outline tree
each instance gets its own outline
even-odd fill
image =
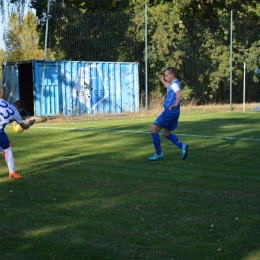
[[[39,36],[37,30],[38,21],[36,17],[32,11],[29,11],[25,17],[24,21],[15,13],[12,14],[9,20],[7,34],[6,32],[5,43],[7,47],[9,54],[8,61],[21,61],[33,59],[43,59],[43,51],[38,48]]]
[[[10,13],[10,10],[12,10],[12,12],[16,12],[18,14],[22,17],[24,14],[25,7],[27,6],[29,7],[31,1],[29,0],[0,0],[0,15],[2,19],[2,24],[5,24],[5,18],[8,13],[8,17]]]
[[[2,65],[6,60],[6,55],[7,55],[5,51],[6,50],[0,49],[0,64]],[[0,69],[0,98],[4,97],[3,96],[3,92],[2,79],[2,66]]]
[[[35,59],[43,59],[43,49],[40,49],[38,45],[39,41],[39,35],[37,31],[37,27],[39,23],[36,17],[32,11],[29,11],[25,18],[21,32],[20,36],[21,42],[22,59],[24,60]]]
[[[87,12],[92,13],[105,13],[122,12],[128,5],[130,0],[57,0],[53,1],[50,1],[50,3],[63,4],[67,7],[69,7],[82,10],[83,13]],[[35,9],[36,11],[36,15],[40,20],[43,19],[44,21],[47,10],[47,6],[48,0],[32,0],[31,3],[31,7]]]
[[[0,49],[0,62],[1,64],[5,62],[6,58],[6,51],[2,49]]]
[[[139,34],[136,38],[141,39],[144,32],[142,18],[144,4],[148,4],[148,41],[149,75],[156,75],[149,78],[154,87],[159,84],[157,77],[162,67],[164,68],[170,65],[177,67],[181,73],[184,89],[203,103],[212,101],[215,102],[225,102],[225,94],[229,89],[229,63],[230,11],[234,9],[234,32],[233,49],[234,53],[233,57],[234,75],[234,85],[241,80],[240,66],[243,67],[241,61],[246,57],[237,49],[250,49],[251,57],[250,63],[254,61],[255,66],[259,59],[252,59],[254,56],[259,57],[259,48],[254,47],[259,45],[259,28],[260,24],[259,19],[259,13],[260,5],[259,1],[244,0],[222,1],[200,0],[188,0],[170,1],[160,1],[134,0],[130,2],[128,10],[135,13],[134,22],[137,26],[136,28],[129,28],[132,35]],[[250,19],[256,19],[251,22],[246,22]],[[240,30],[242,25],[243,30]]]
[[[60,4],[68,8],[72,8],[76,10],[80,10],[82,14],[87,13],[108,13],[123,12],[127,7],[130,0],[56,0],[52,1],[50,0],[50,5],[55,4]],[[34,8],[36,11],[36,15],[39,19],[40,23],[38,27],[38,31],[40,32],[40,43],[43,47],[44,43],[45,33],[46,20],[48,0],[31,0],[31,8]]]
[[[251,66],[259,66],[259,32],[260,4],[258,0],[134,0],[58,0],[50,2],[60,3],[63,9],[70,8],[79,11],[71,16],[66,14],[55,12],[51,14],[51,24],[60,30],[52,31],[53,38],[51,47],[55,46],[54,53],[54,58],[71,59],[75,58],[88,60],[113,58],[117,61],[139,61],[141,73],[144,73],[144,5],[148,4],[148,56],[150,84],[154,90],[159,85],[158,76],[162,69],[170,65],[179,68],[185,92],[190,93],[203,103],[212,102],[226,102],[225,95],[228,91],[229,87],[230,11],[234,12],[233,49],[234,85],[241,80],[241,64],[245,59]],[[103,21],[106,25],[102,26],[93,20],[98,20],[98,16],[90,22],[88,14],[96,14],[123,12],[127,14],[124,27],[117,24],[110,30],[105,28],[113,19],[107,16]],[[38,27],[41,37],[41,43],[43,47],[45,31],[47,4],[47,0],[32,0],[31,6],[36,9],[36,14],[41,22]],[[118,37],[119,34],[125,36],[132,45],[126,46],[123,39],[118,46],[112,37]],[[105,47],[100,52],[97,45],[106,38],[110,38]],[[109,47],[116,49],[119,52],[113,55],[108,51]],[[83,21],[89,20],[89,27],[83,27]],[[87,45],[91,45],[92,49],[81,51]],[[74,52],[77,56],[70,53]]]

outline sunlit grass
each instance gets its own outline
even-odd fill
[[[182,114],[176,133],[182,140],[190,145],[189,155],[186,161],[181,160],[181,152],[165,138],[161,137],[165,159],[153,163],[146,158],[154,153],[149,129],[155,115],[127,117],[88,117],[83,120],[68,119],[38,123],[29,130],[19,135],[15,135],[8,126],[7,131],[14,144],[13,150],[16,162],[16,170],[24,177],[16,180],[8,179],[7,167],[3,158],[0,162],[0,204],[1,208],[0,239],[1,260],[26,259],[78,259],[155,259],[207,260],[211,259],[236,260],[259,260],[260,239],[259,224],[260,218],[259,195],[260,179],[259,175],[260,163],[259,159],[260,125],[258,113],[221,112],[223,113]]]

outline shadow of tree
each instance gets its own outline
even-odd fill
[[[231,259],[235,260],[250,259],[248,255],[259,255],[259,215],[259,156],[257,152],[259,141],[256,118],[218,118],[198,120],[182,119],[175,133],[190,145],[190,152],[186,161],[181,160],[180,151],[166,139],[161,136],[165,159],[151,163],[146,158],[154,152],[149,129],[152,121],[126,120],[99,121],[94,128],[92,123],[75,122],[66,130],[67,124],[55,124],[56,129],[49,128],[41,129],[36,127],[23,137],[12,135],[17,167],[23,174],[23,178],[16,180],[5,179],[0,181],[1,189],[0,203],[2,210],[0,229],[2,259],[173,259]],[[256,141],[244,140],[240,138],[250,138]]]

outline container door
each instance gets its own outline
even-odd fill
[[[36,108],[36,116],[51,116],[58,115],[60,111],[59,110],[59,96],[58,67],[58,63],[50,61],[43,62],[45,61],[35,61],[35,86]]]
[[[4,87],[4,99],[11,103],[13,103],[17,100],[20,99],[19,94],[19,74],[18,65],[14,63],[11,63],[4,66],[3,73],[3,78],[2,83]]]
[[[22,116],[26,116],[31,115],[31,116],[35,115],[34,108],[34,101],[33,82],[33,77],[32,62],[23,62],[25,63],[21,63],[18,65],[19,71],[19,87],[20,99],[25,102],[25,107],[26,113],[24,110],[21,114]]]

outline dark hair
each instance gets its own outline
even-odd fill
[[[22,100],[18,100],[14,102],[14,105],[19,109],[24,109],[25,108],[25,104]]]
[[[168,67],[167,70],[166,68],[164,72],[168,71],[169,73],[175,75],[173,76],[177,77],[177,73],[176,69],[172,67]]]

